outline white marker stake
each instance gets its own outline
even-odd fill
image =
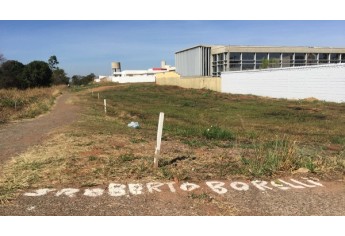
[[[106,107],[106,99],[104,99],[104,112],[106,113],[107,112]]]
[[[159,120],[157,134],[157,143],[155,151],[154,163],[154,167],[157,168],[158,166],[158,161],[160,153],[161,142],[163,126],[164,117],[164,113],[162,112],[160,112],[159,116]]]
[[[98,100],[99,98],[99,92],[98,94]]]

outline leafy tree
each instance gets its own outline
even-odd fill
[[[57,66],[59,63],[56,56],[54,55],[50,57],[48,61],[49,67],[51,70],[59,69],[58,68]]]
[[[28,85],[27,81],[23,78],[23,73],[25,66],[20,62],[13,60],[8,60],[1,65],[0,70],[0,88],[12,88],[14,87],[22,89],[26,88]]]
[[[94,73],[92,73],[86,76],[84,76],[76,75],[72,76],[72,84],[77,85],[86,85],[93,81],[95,77],[96,77]]]
[[[53,70],[52,78],[52,82],[54,85],[63,84],[68,84],[69,82],[69,77],[68,79],[67,75],[63,69],[58,68],[55,70]]]
[[[75,85],[81,85],[82,83],[83,76],[77,75],[73,75],[72,78],[72,84]]]
[[[3,55],[3,54],[0,53],[0,65],[7,60],[5,58]]]
[[[50,86],[52,82],[52,71],[47,63],[43,61],[33,61],[26,65],[23,73],[24,79],[28,81],[28,85],[29,87],[33,87]]]

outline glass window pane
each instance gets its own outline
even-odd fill
[[[320,53],[319,56],[319,63],[322,64],[328,63],[328,55],[330,54],[324,53]]]
[[[263,59],[267,59],[268,57],[268,53],[257,53],[256,56],[256,60],[258,61],[262,61]]]
[[[276,59],[280,60],[280,53],[270,53],[269,56],[270,59]]]
[[[230,71],[239,71],[241,69],[241,65],[239,64],[230,64]]]
[[[344,63],[345,63],[345,54],[342,54],[341,57],[341,62]]]
[[[305,61],[305,54],[303,53],[296,53],[295,56],[295,66],[304,66],[306,64]]]
[[[339,63],[340,62],[339,59],[340,54],[331,54],[330,58],[331,56],[330,61],[331,59],[330,63]]]
[[[242,56],[242,61],[245,62],[245,61],[248,62],[254,62],[254,53],[243,53]]]
[[[255,65],[254,63],[245,63],[247,64],[242,64],[242,70],[253,70]]]
[[[292,67],[293,65],[293,54],[291,53],[283,53],[282,58],[282,67]]]
[[[313,53],[308,53],[307,56],[307,65],[316,65],[317,63],[317,54]]]
[[[240,53],[230,53],[230,61],[240,61]]]

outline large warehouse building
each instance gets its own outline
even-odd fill
[[[296,67],[299,66],[339,63],[345,63],[345,48],[317,47],[295,47],[251,46],[235,46],[213,45],[200,45],[194,47],[182,50],[175,53],[175,64],[177,73],[183,76],[220,76],[220,73],[226,71],[232,71],[251,70],[269,68]]]

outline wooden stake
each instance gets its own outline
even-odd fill
[[[104,99],[104,112],[106,113],[107,112],[106,107],[107,106],[106,103],[106,99]]]
[[[156,168],[158,167],[158,163],[160,155],[160,151],[161,143],[162,134],[164,118],[164,113],[162,112],[160,112],[159,117],[158,127],[157,134],[157,143],[155,151],[154,163],[154,167]]]
[[[99,92],[98,94],[98,100],[99,98]]]

